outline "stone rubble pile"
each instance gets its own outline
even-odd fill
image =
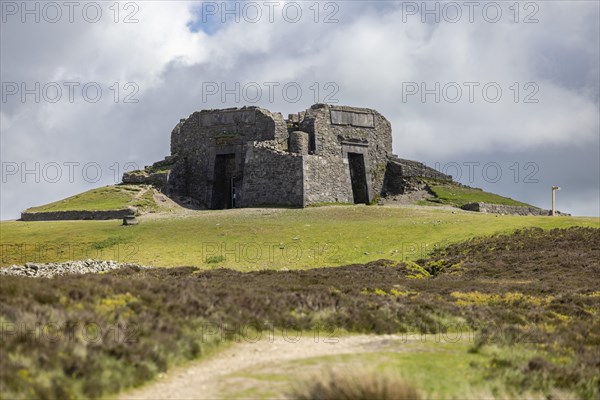
[[[4,275],[23,276],[36,278],[40,277],[47,278],[68,274],[77,274],[100,273],[127,267],[149,268],[149,267],[128,263],[120,263],[113,261],[87,259],[85,260],[68,261],[60,263],[35,263],[29,262],[22,265],[14,265],[4,268],[0,268],[0,276]]]

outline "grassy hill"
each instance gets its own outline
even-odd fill
[[[428,180],[428,186],[435,196],[435,198],[429,201],[436,203],[452,205],[459,208],[468,203],[480,202],[503,205],[516,206],[535,207],[525,203],[492,193],[483,191],[482,189],[469,187],[451,182]],[[426,201],[421,204],[426,204]]]
[[[132,206],[145,209],[155,209],[156,205],[152,196],[154,191],[148,186],[134,185],[111,185],[94,189],[54,202],[40,206],[28,208],[26,212],[74,211],[91,210],[98,211],[117,210]]]
[[[204,268],[227,267],[245,271],[268,268],[277,269],[299,269],[339,265],[358,262],[362,263],[382,258],[400,261],[405,259],[412,260],[427,256],[433,249],[474,237],[530,227],[553,228],[575,226],[599,227],[599,219],[591,217],[542,217],[502,216],[428,207],[353,206],[349,207],[322,207],[302,209],[249,209],[146,215],[137,226],[122,226],[120,221],[94,221],[0,222],[2,237],[2,250],[1,265],[20,264],[28,261],[49,262],[91,258],[134,262],[156,266],[194,265]]]
[[[90,258],[134,262],[157,266],[195,265],[206,268],[225,267],[246,271],[265,268],[288,269],[310,268],[356,262],[366,262],[382,258],[397,260],[412,260],[427,256],[433,249],[476,236],[513,231],[520,228],[537,226],[545,229],[578,225],[585,226],[599,226],[598,218],[497,216],[429,207],[358,206],[346,207],[325,206],[302,209],[241,209],[222,211],[195,212],[183,209],[161,215],[146,215],[139,226],[125,227],[118,221],[88,221],[0,222],[2,233],[2,254],[0,266],[28,262],[52,262]],[[109,210],[135,206],[143,213],[166,210],[155,202],[153,187],[141,185],[114,185],[95,189],[46,205],[30,208],[29,212],[72,210]],[[436,197],[423,203],[432,205],[445,204],[458,207],[473,202],[529,206],[515,200],[454,183],[428,180],[428,185]]]
[[[130,206],[135,206],[147,211],[151,210],[155,211],[160,208],[153,199],[151,186],[143,185],[133,185],[119,184],[94,189],[48,204],[30,208],[24,211],[31,212],[64,211],[97,210],[113,210],[120,209]],[[435,198],[420,203],[421,205],[444,204],[454,206],[459,208],[467,203],[482,202],[494,204],[532,207],[531,205],[492,193],[486,192],[480,189],[468,187],[454,182],[441,181],[430,179],[423,179],[427,184]],[[320,203],[312,206],[335,205],[351,205],[348,203]]]

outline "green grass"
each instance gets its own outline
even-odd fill
[[[431,181],[428,185],[437,198],[432,201],[459,207],[469,203],[480,202],[503,205],[518,206],[532,207],[531,205],[492,193],[486,192],[480,189],[461,186],[454,183],[450,183],[438,181]]]
[[[163,209],[158,205],[154,199],[154,190],[148,190],[142,194],[139,198],[132,199],[129,205],[133,206],[145,212],[157,212]]]
[[[489,356],[482,354],[473,354],[468,352],[469,342],[463,339],[455,343],[445,343],[438,340],[437,335],[424,335],[417,339],[412,339],[406,343],[399,340],[392,340],[386,348],[373,352],[324,356],[292,361],[269,368],[248,370],[226,376],[223,386],[230,389],[223,394],[228,398],[272,398],[292,390],[298,386],[298,382],[309,382],[329,371],[336,371],[342,376],[346,373],[360,371],[360,375],[370,372],[381,375],[393,376],[416,387],[425,398],[451,399],[463,397],[467,394],[489,392],[492,387],[498,387],[505,391],[503,383],[496,381],[486,382],[484,369],[472,368],[474,364],[484,364],[489,361]],[[239,391],[234,384],[227,385],[228,380],[235,383],[236,379],[252,379],[253,383],[251,391]]]
[[[109,259],[159,266],[193,265],[201,267],[227,267],[245,271],[268,268],[275,269],[298,269],[366,262],[382,258],[394,260],[415,260],[427,256],[433,249],[474,237],[502,232],[507,233],[521,228],[538,226],[545,229],[578,226],[600,227],[600,219],[592,217],[567,217],[507,216],[462,212],[454,214],[447,210],[432,208],[419,209],[381,206],[375,207],[324,207],[301,209],[248,209],[198,212],[194,215],[147,219],[142,217],[140,224],[135,226],[122,226],[120,221],[92,221],[0,222],[1,238],[1,265],[19,264],[30,261],[51,262],[88,258]],[[207,261],[224,258],[218,265]]]
[[[307,206],[308,207],[316,207],[335,206],[351,206],[355,205],[353,203],[341,202],[316,202],[318,203],[313,203]]]
[[[206,263],[211,264],[212,264],[220,263],[226,260],[226,257],[222,256],[211,256],[206,259]]]
[[[88,210],[101,211],[122,209],[131,206],[136,207],[139,211],[148,212],[156,212],[165,210],[154,201],[154,191],[149,186],[141,185],[112,185],[93,189],[59,201],[40,206],[27,209],[27,212],[77,211]]]
[[[415,342],[403,343],[399,342],[384,351],[372,353],[361,353],[313,358],[296,363],[296,370],[300,370],[303,366],[314,366],[321,370],[339,370],[346,371],[354,369],[361,371],[372,371],[377,375],[393,376],[416,387],[424,398],[431,399],[496,398],[523,398],[531,396],[535,398],[546,398],[540,391],[523,393],[507,385],[500,375],[490,377],[487,367],[500,357],[510,357],[525,360],[536,355],[536,351],[520,346],[509,349],[490,348],[476,354],[469,351],[471,340],[464,337],[452,342],[441,340],[439,335],[423,335]]]
[[[122,209],[132,204],[134,197],[143,188],[134,186],[115,185],[117,186],[107,186],[93,189],[59,201],[40,206],[27,209],[28,212],[74,211],[89,210],[100,211]]]
[[[484,364],[489,361],[489,356],[482,354],[472,354],[468,352],[469,343],[465,339],[454,343],[439,342],[435,335],[425,335],[420,338],[424,341],[403,343],[399,341],[389,348],[378,352],[317,357],[289,363],[290,371],[349,371],[355,370],[364,371],[372,371],[377,375],[395,376],[399,379],[416,387],[425,398],[439,399],[478,398],[474,394],[488,393],[493,389],[500,388],[501,392],[506,390],[502,382],[496,380],[486,381],[484,371],[473,367],[476,364]],[[294,375],[288,375],[288,381],[282,387],[294,387]],[[255,392],[257,398],[267,398]],[[305,372],[305,381],[310,376]]]

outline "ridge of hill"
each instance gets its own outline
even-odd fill
[[[28,208],[22,213],[44,213],[74,211],[107,211],[124,209],[128,207],[134,207],[138,210],[138,214],[166,211],[171,210],[161,202],[157,202],[156,195],[160,193],[151,185],[135,184],[119,184],[95,188],[64,199],[43,205]],[[441,181],[430,179],[417,179],[421,186],[421,191],[426,191],[429,195],[426,199],[413,201],[410,194],[391,197],[389,202],[378,197],[377,200],[382,200],[387,204],[393,204],[399,198],[405,198],[409,199],[408,203],[419,205],[446,205],[461,208],[471,203],[483,203],[507,206],[524,207],[530,209],[540,209],[536,207],[513,199],[460,184],[455,182]],[[314,204],[313,206],[332,205],[337,203]],[[176,202],[188,209],[188,206],[183,202]],[[162,202],[166,196],[162,195]],[[345,203],[340,205],[350,205]]]

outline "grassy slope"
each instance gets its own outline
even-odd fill
[[[106,210],[121,209],[133,205],[143,208],[156,210],[157,206],[151,196],[143,195],[141,200],[134,197],[146,187],[135,185],[112,185],[90,190],[65,199],[44,205],[26,209],[31,212],[78,210]],[[446,204],[458,207],[468,203],[479,202],[508,205],[527,206],[531,205],[475,188],[466,187],[453,182],[449,182],[427,179],[428,185],[437,198],[425,203],[426,204],[437,203]],[[350,203],[318,203],[311,206],[348,205]]]
[[[193,265],[203,267],[227,267],[243,270],[251,270],[259,268],[291,269],[359,263],[382,258],[397,260],[423,258],[434,248],[476,236],[512,231],[519,228],[537,226],[545,229],[578,225],[600,227],[600,219],[592,217],[535,217],[501,216],[463,212],[453,213],[447,210],[431,208],[419,209],[391,207],[324,207],[303,209],[239,210],[203,212],[188,217],[144,219],[138,226],[121,226],[119,221],[0,222],[2,266],[30,261],[49,262],[88,258],[109,259],[161,266]],[[219,263],[206,263],[210,260],[226,258]]]
[[[90,190],[67,198],[59,201],[36,207],[31,207],[25,211],[32,212],[67,211],[96,210],[109,210],[122,209],[128,206],[141,206],[152,207],[154,201],[146,195],[142,195],[139,199],[134,197],[144,188],[140,186],[130,185],[111,185]],[[146,193],[152,194],[151,191]]]
[[[516,206],[522,206],[531,207],[531,205],[492,193],[486,192],[480,189],[461,186],[455,184],[438,181],[431,181],[428,185],[437,198],[434,201],[444,204],[448,204],[453,206],[460,207],[468,203],[481,202],[496,204]]]

